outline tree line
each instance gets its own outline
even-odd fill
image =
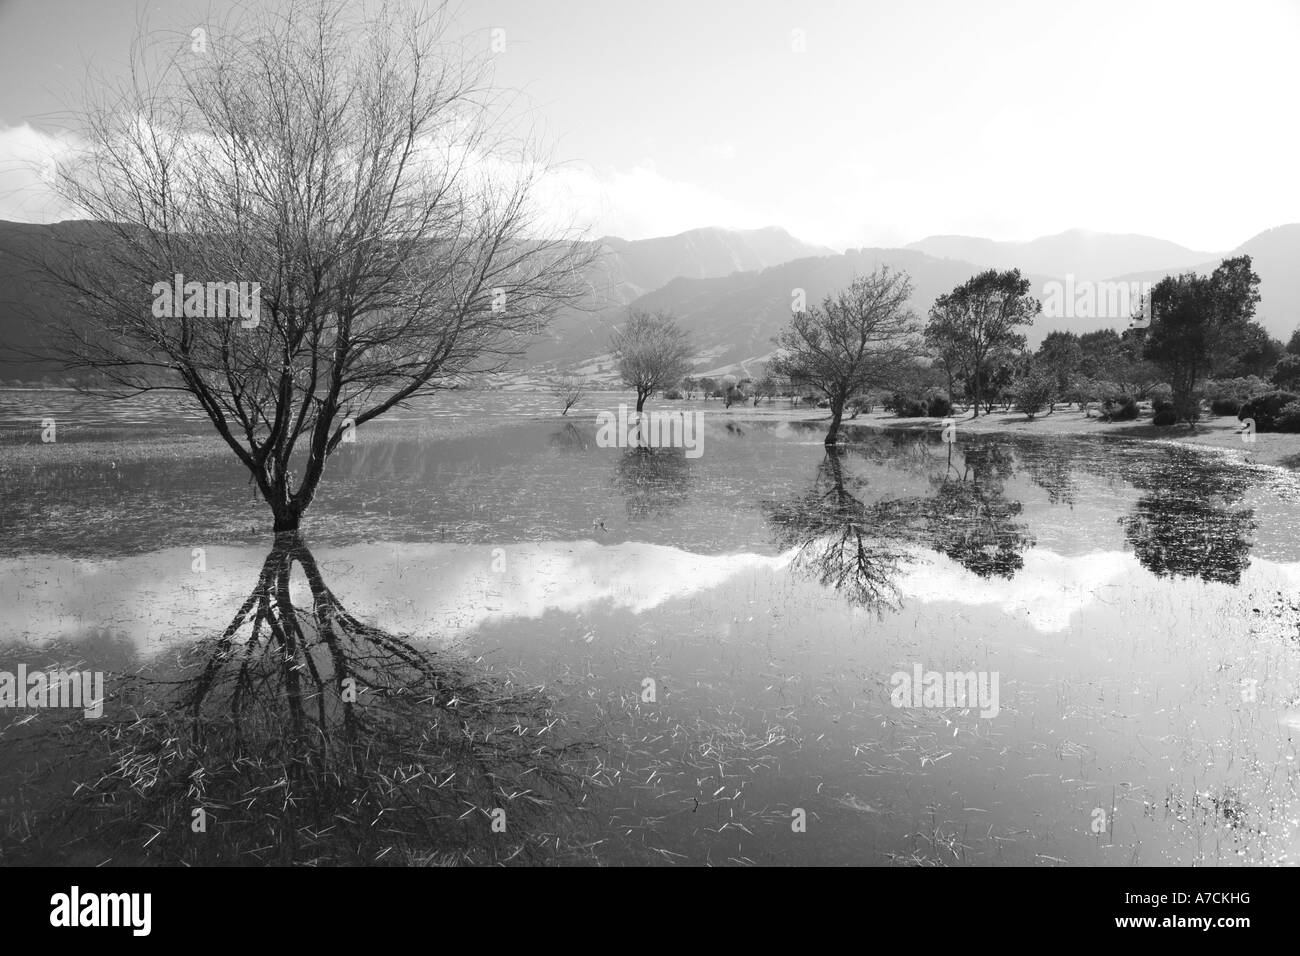
[[[973,419],[1000,406],[1019,410],[1031,419],[1063,402],[1114,421],[1137,418],[1139,401],[1151,400],[1155,425],[1195,424],[1208,408],[1214,414],[1262,415],[1260,429],[1300,430],[1300,397],[1289,390],[1300,388],[1300,328],[1285,345],[1272,337],[1254,317],[1260,293],[1249,255],[1226,259],[1208,276],[1189,272],[1160,280],[1142,305],[1142,318],[1124,330],[1052,331],[1035,350],[1028,347],[1025,333],[1043,309],[1018,269],[982,271],[935,300],[924,322],[911,307],[913,284],[906,272],[882,266],[808,308],[795,312],[775,340],[776,352],[758,378],[691,376],[689,338],[671,314],[634,312],[610,341],[622,382],[636,391],[638,412],[653,393],[669,398],[720,397],[727,403],[786,395],[815,402],[831,411],[826,444],[836,443],[844,418],[880,405],[906,417],[947,417],[960,402]]]

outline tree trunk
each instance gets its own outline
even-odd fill
[[[642,413],[646,395],[639,391],[638,391],[637,396],[636,413]]]
[[[293,502],[288,502],[278,505],[271,505],[274,517],[274,532],[278,534],[286,532],[294,532],[298,531],[302,515],[303,508]]]
[[[832,400],[832,416],[830,426],[824,441],[825,446],[834,446],[837,441],[838,433],[842,420],[843,406],[844,402],[841,400]]]

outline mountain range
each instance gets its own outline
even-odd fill
[[[1300,322],[1300,223],[1270,229],[1225,252],[1201,252],[1153,237],[1072,231],[1027,242],[1002,242],[975,237],[932,236],[901,248],[850,249],[843,253],[801,241],[777,226],[752,230],[700,228],[672,236],[635,240],[607,237],[594,241],[599,254],[585,276],[591,293],[584,309],[563,311],[518,362],[519,374],[535,379],[561,372],[575,372],[606,380],[614,378],[608,343],[611,332],[631,308],[671,311],[692,338],[696,374],[756,373],[773,349],[772,341],[789,317],[795,289],[813,303],[881,264],[908,271],[913,282],[912,308],[922,320],[935,298],[983,269],[1019,267],[1040,299],[1049,283],[1073,275],[1075,280],[1153,282],[1165,275],[1190,270],[1209,273],[1226,255],[1251,254],[1263,296],[1256,316],[1272,335],[1285,341]],[[39,341],[43,322],[72,306],[53,291],[36,286],[13,252],[31,250],[77,230],[93,241],[95,223],[79,222],[39,225],[0,221],[0,380],[37,380],[58,370],[22,362],[14,349]],[[1084,332],[1127,324],[1123,318],[1079,318],[1042,315],[1027,333],[1032,347],[1056,329]]]

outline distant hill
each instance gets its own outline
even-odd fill
[[[772,340],[790,319],[793,289],[803,289],[809,304],[818,303],[824,296],[848,284],[855,276],[869,273],[881,264],[908,271],[914,286],[912,305],[922,323],[933,300],[979,271],[972,263],[936,258],[914,250],[873,248],[850,250],[843,254],[799,259],[757,272],[748,272],[707,279],[676,279],[659,289],[633,301],[632,308],[669,311],[678,317],[682,326],[689,331],[696,350],[696,372],[755,371],[755,366],[767,358],[774,348]],[[607,327],[588,341],[599,355],[619,314],[608,316]],[[589,374],[598,371],[597,365],[609,365],[607,356],[604,361],[586,364],[580,370]],[[1047,277],[1029,276],[1037,289]],[[577,343],[570,354],[583,354]]]
[[[703,280],[757,272],[798,259],[835,254],[832,249],[803,242],[777,226],[753,230],[732,230],[710,227],[671,236],[632,241],[608,236],[597,241],[599,256],[588,271],[590,294],[582,310],[568,310],[558,315],[544,334],[528,349],[522,367],[549,370],[576,367],[605,351],[613,325],[631,303],[677,279]],[[594,365],[585,370],[595,373]]]
[[[1073,231],[1027,243],[1004,243],[965,237],[932,237],[904,248],[857,249],[842,254],[803,242],[776,226],[757,230],[696,229],[673,236],[631,241],[609,236],[596,241],[600,255],[585,275],[591,293],[585,309],[564,311],[515,366],[520,371],[540,378],[562,369],[612,379],[612,359],[607,353],[610,333],[631,307],[671,311],[692,336],[698,373],[749,370],[771,354],[773,339],[789,319],[792,289],[803,289],[810,304],[882,264],[908,271],[914,283],[913,307],[922,321],[934,299],[984,268],[1019,267],[1041,299],[1047,283],[1073,273],[1078,279],[1149,281],[1184,270],[1211,271],[1224,256],[1249,252],[1262,279],[1259,318],[1273,336],[1286,340],[1300,321],[1300,223],[1270,229],[1224,254],[1196,252],[1157,239]],[[75,307],[61,292],[43,287],[13,253],[53,249],[56,239],[74,236],[93,245],[102,226],[87,222],[34,225],[0,221],[0,379],[33,381],[59,375],[58,368],[23,365],[15,349],[39,342],[43,324]],[[1122,320],[1041,317],[1027,334],[1032,347],[1053,330],[1089,331],[1123,326]]]
[[[609,332],[603,317],[623,310],[627,304],[679,277],[712,278],[743,271],[757,271],[802,257],[832,253],[828,248],[804,243],[777,226],[754,230],[698,229],[672,236],[631,241],[609,236],[594,242],[600,254],[586,275],[591,293],[585,311],[570,311],[560,316],[530,353],[530,363],[548,366],[570,362],[579,354],[587,357],[602,349]],[[60,375],[58,367],[22,362],[17,351],[40,343],[42,326],[73,307],[61,291],[42,286],[22,257],[41,251],[52,251],[57,239],[76,235],[93,249],[100,226],[86,221],[44,225],[0,221],[0,380],[33,380]],[[595,347],[595,328],[600,331],[600,347]]]
[[[1271,335],[1285,343],[1300,324],[1300,224],[1287,224],[1264,231],[1232,250],[1194,265],[1189,269],[1203,275],[1212,272],[1223,259],[1245,254],[1251,256],[1254,270],[1260,277],[1260,302],[1257,307],[1256,318]],[[1130,281],[1157,281],[1164,276],[1189,270],[1185,268],[1165,268],[1125,274],[1120,279]]]
[[[1021,272],[1063,277],[1069,273],[1098,280],[1124,273],[1162,269],[1176,270],[1193,266],[1213,258],[1214,253],[1194,251],[1174,243],[1152,237],[1072,230],[1026,242],[1004,242],[965,236],[932,236],[904,247],[940,258],[949,258],[971,263],[981,268],[1019,268]]]
[[[0,381],[58,381],[65,374],[55,365],[31,361],[23,357],[23,350],[38,349],[43,345],[43,328],[57,316],[75,311],[76,306],[65,290],[47,285],[28,260],[54,257],[69,240],[92,250],[108,241],[108,232],[102,224],[84,220],[45,225],[19,223],[0,220]]]

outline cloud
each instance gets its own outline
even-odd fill
[[[732,228],[758,228],[771,223],[767,215],[695,184],[668,178],[658,171],[652,161],[645,160],[628,169],[598,169],[586,164],[573,164],[556,167],[550,171],[540,186],[542,205],[571,214],[574,220],[596,235],[614,235],[630,240],[675,234],[692,229],[714,225]]]
[[[74,217],[77,213],[57,197],[51,186],[57,162],[69,155],[76,149],[78,141],[72,135],[47,133],[25,123],[17,126],[0,127],[0,219],[28,222],[52,222]]]

